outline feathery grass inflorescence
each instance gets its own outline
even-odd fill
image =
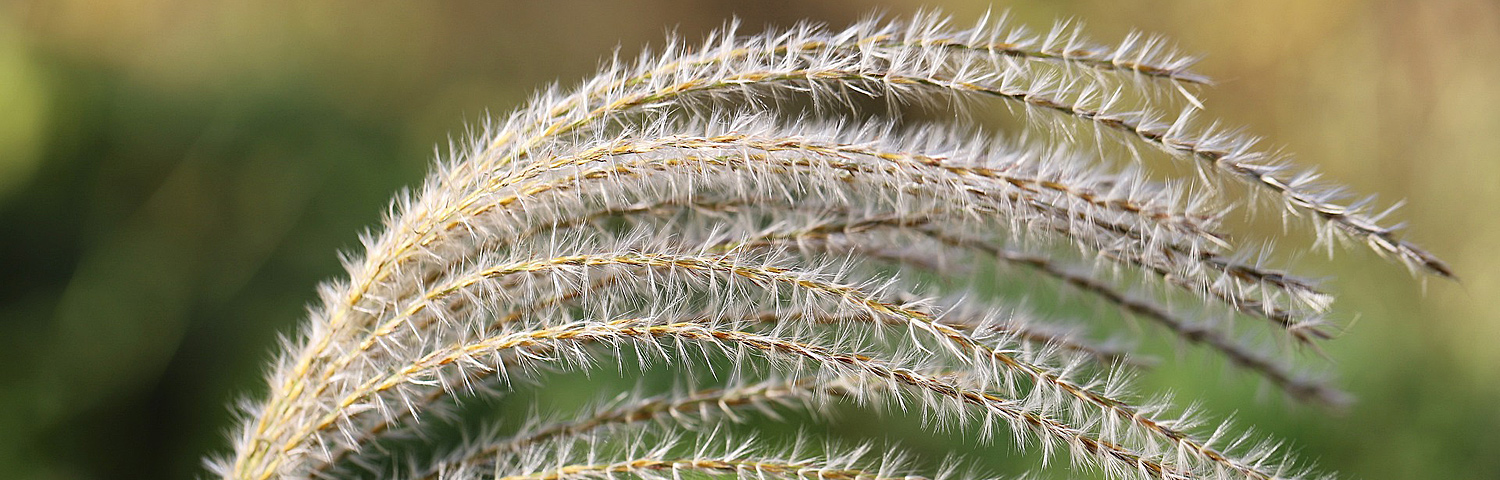
[[[923,14],[907,21],[871,20],[840,31],[812,25],[743,37],[732,24],[697,47],[678,43],[629,64],[617,59],[572,91],[551,88],[458,148],[415,193],[398,197],[382,232],[364,239],[364,254],[346,259],[349,278],[327,284],[303,329],[272,365],[268,397],[248,405],[230,457],[210,463],[223,479],[380,477],[533,479],[706,476],[858,479],[950,478],[953,471],[918,474],[893,455],[870,455],[874,447],[809,451],[760,440],[726,444],[720,428],[761,426],[795,416],[821,422],[846,405],[890,416],[917,414],[933,431],[1001,438],[1113,478],[1309,478],[1272,446],[1225,423],[1208,430],[1192,411],[1131,393],[1131,372],[1153,365],[1127,341],[1090,338],[1118,328],[1119,318],[1138,318],[1266,380],[1292,398],[1330,407],[1346,401],[1338,389],[1298,370],[1294,349],[1330,339],[1330,295],[1320,283],[1275,268],[1276,252],[1225,230],[1224,213],[1269,201],[1290,215],[1314,218],[1319,242],[1359,240],[1415,270],[1450,278],[1453,272],[1436,257],[1398,238],[1359,202],[1345,206],[1338,188],[1323,188],[1248,137],[1194,125],[1202,105],[1192,91],[1211,82],[1158,38],[1132,34],[1115,47],[1096,45],[1065,24],[1039,36],[991,19],[959,29],[940,15]],[[679,387],[652,393],[650,383],[578,417],[513,425],[473,412],[465,398],[509,399],[569,372],[596,373],[608,364],[619,370],[675,372]],[[992,133],[968,118],[1001,106],[1025,119],[1012,135]],[[1193,178],[1157,180],[1148,145],[1199,170]],[[1019,283],[1057,305],[1023,307],[1006,283]],[[920,121],[908,106],[959,111],[950,123]],[[459,426],[463,442],[442,442],[432,423]],[[1248,184],[1249,198],[1237,198],[1223,180]],[[1078,308],[1073,299],[1119,311]],[[863,111],[883,101],[886,113]]]

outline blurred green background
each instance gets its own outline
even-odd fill
[[[695,39],[737,14],[751,31],[806,18],[845,26],[876,6],[856,1],[461,2],[152,0],[11,0],[0,4],[0,366],[0,478],[185,478],[201,476],[200,457],[225,450],[232,402],[262,390],[261,370],[282,335],[292,332],[319,280],[341,273],[335,252],[357,246],[356,233],[375,225],[394,191],[418,184],[437,146],[485,116],[509,111],[545,82],[581,80],[617,45],[627,54],[660,42],[669,28]],[[1080,0],[1000,3],[1027,24],[1043,29],[1062,17],[1083,19],[1094,38],[1109,43],[1136,29],[1168,35],[1189,51],[1207,54],[1199,69],[1221,83],[1202,94],[1212,113],[1266,137],[1357,190],[1410,201],[1398,216],[1412,225],[1410,236],[1453,263],[1464,282],[1421,281],[1356,249],[1304,270],[1337,277],[1338,309],[1353,326],[1327,349],[1359,403],[1344,415],[1331,415],[1261,394],[1246,376],[1221,376],[1222,366],[1176,368],[1148,377],[1288,441],[1299,455],[1354,478],[1500,478],[1500,160],[1500,4],[1490,0],[1224,0],[1164,1]],[[878,6],[896,16],[934,5],[967,22],[991,6],[985,2],[886,2]]]

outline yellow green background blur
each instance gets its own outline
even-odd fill
[[[341,273],[335,252],[355,247],[358,232],[375,226],[395,190],[418,184],[438,146],[487,115],[510,111],[546,81],[573,82],[589,74],[617,45],[627,54],[660,42],[669,28],[695,39],[737,14],[751,30],[809,19],[845,26],[878,6],[858,1],[603,1],[467,2],[147,0],[0,1],[0,478],[188,478],[202,476],[201,456],[225,450],[232,402],[262,392],[261,370],[281,336],[293,331],[320,280]],[[1342,416],[1291,404],[1217,365],[1171,369],[1147,378],[1288,441],[1298,455],[1351,478],[1500,479],[1500,115],[1500,4],[1492,0],[1185,0],[1181,1],[1079,0],[996,3],[1038,29],[1064,18],[1084,19],[1094,39],[1114,42],[1133,29],[1166,34],[1188,51],[1207,55],[1198,69],[1220,81],[1202,95],[1211,113],[1260,134],[1359,191],[1410,201],[1397,215],[1411,225],[1409,236],[1452,262],[1463,282],[1420,281],[1358,249],[1303,269],[1330,277],[1349,331],[1326,348],[1359,403]],[[893,16],[934,5],[965,21],[979,18],[988,2],[876,2]]]

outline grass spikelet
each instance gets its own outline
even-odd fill
[[[1452,278],[1452,269],[1335,192],[1244,137],[1196,127],[1201,104],[1192,93],[1213,83],[1159,38],[1134,33],[1112,47],[1094,42],[1068,23],[1035,35],[999,17],[961,28],[936,12],[906,20],[870,20],[840,31],[810,24],[745,37],[733,23],[695,47],[679,42],[631,62],[615,59],[574,89],[549,88],[440,160],[420,190],[397,198],[383,227],[346,261],[349,276],[326,284],[302,329],[270,365],[268,396],[247,405],[230,454],[209,464],[222,479],[383,477],[512,479],[721,477],[868,480],[971,478],[980,475],[918,471],[885,446],[808,448],[809,433],[783,444],[753,434],[737,442],[720,430],[760,428],[793,418],[827,423],[842,406],[921,418],[932,432],[1014,443],[1076,469],[1125,479],[1312,478],[1264,439],[1223,423],[1210,430],[1194,409],[1133,393],[1132,373],[1153,363],[1118,323],[1081,306],[1106,305],[1262,378],[1293,399],[1330,407],[1346,401],[1339,389],[1300,373],[1295,349],[1328,341],[1333,292],[1286,270],[1282,258],[1313,248],[1257,231],[1272,248],[1246,244],[1219,219],[1257,203],[1219,187],[1222,179],[1244,182],[1294,215],[1316,218],[1319,241],[1358,240],[1416,270]],[[474,414],[471,400],[510,401],[568,374],[611,376],[611,367],[622,375],[669,375],[679,386],[664,390],[650,380],[593,410],[516,420]],[[960,110],[1004,106],[1026,120],[1013,131],[995,131],[960,114],[955,124],[928,124],[899,118],[910,104]],[[1134,144],[1151,145],[1200,169],[1197,177],[1161,180],[1140,159]],[[1027,299],[991,287],[1007,281],[1080,294]],[[856,96],[887,104],[883,112],[863,112]],[[443,441],[445,425],[463,441]]]

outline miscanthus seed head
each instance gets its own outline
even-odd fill
[[[795,414],[825,420],[843,403],[891,416],[917,416],[935,431],[987,440],[1006,436],[1049,459],[1116,478],[1312,478],[1269,440],[1170,400],[1134,392],[1130,374],[1155,362],[1135,352],[1131,335],[1165,335],[1214,354],[1297,400],[1337,409],[1346,394],[1298,365],[1296,350],[1331,338],[1331,294],[1321,283],[1284,271],[1287,256],[1313,249],[1267,232],[1230,232],[1221,221],[1227,212],[1271,204],[1324,243],[1359,242],[1416,272],[1451,278],[1449,267],[1379,222],[1386,215],[1235,130],[1204,120],[1195,91],[1212,83],[1161,38],[1132,34],[1113,46],[1094,43],[1069,24],[1032,34],[999,18],[963,28],[937,13],[901,20],[873,19],[842,30],[809,24],[745,37],[733,23],[696,45],[674,40],[659,52],[607,62],[596,76],[572,88],[551,87],[450,150],[419,189],[397,197],[382,228],[345,260],[348,276],[323,285],[319,302],[270,367],[268,396],[245,404],[231,454],[208,462],[225,479],[395,477],[535,479],[697,476],[858,479],[971,478],[983,472],[916,470],[888,443],[812,447],[815,429],[788,443],[719,433],[725,425],[760,426]],[[424,423],[466,424],[461,398],[506,396],[558,373],[611,367],[677,371],[678,386],[664,391],[643,385],[578,413],[538,412],[522,425],[484,424],[445,444],[423,429]],[[1028,301],[996,294],[981,271],[1059,294]],[[1102,306],[1155,327],[1124,329],[1112,315],[1073,319],[1061,312],[1105,312],[1047,304],[1054,301]],[[970,119],[998,107],[1024,119],[1019,128],[997,131]],[[1166,178],[1149,167],[1155,156],[1183,163],[1198,174]],[[903,114],[908,106],[956,112],[931,122]],[[416,453],[388,447],[403,438],[428,448]]]

